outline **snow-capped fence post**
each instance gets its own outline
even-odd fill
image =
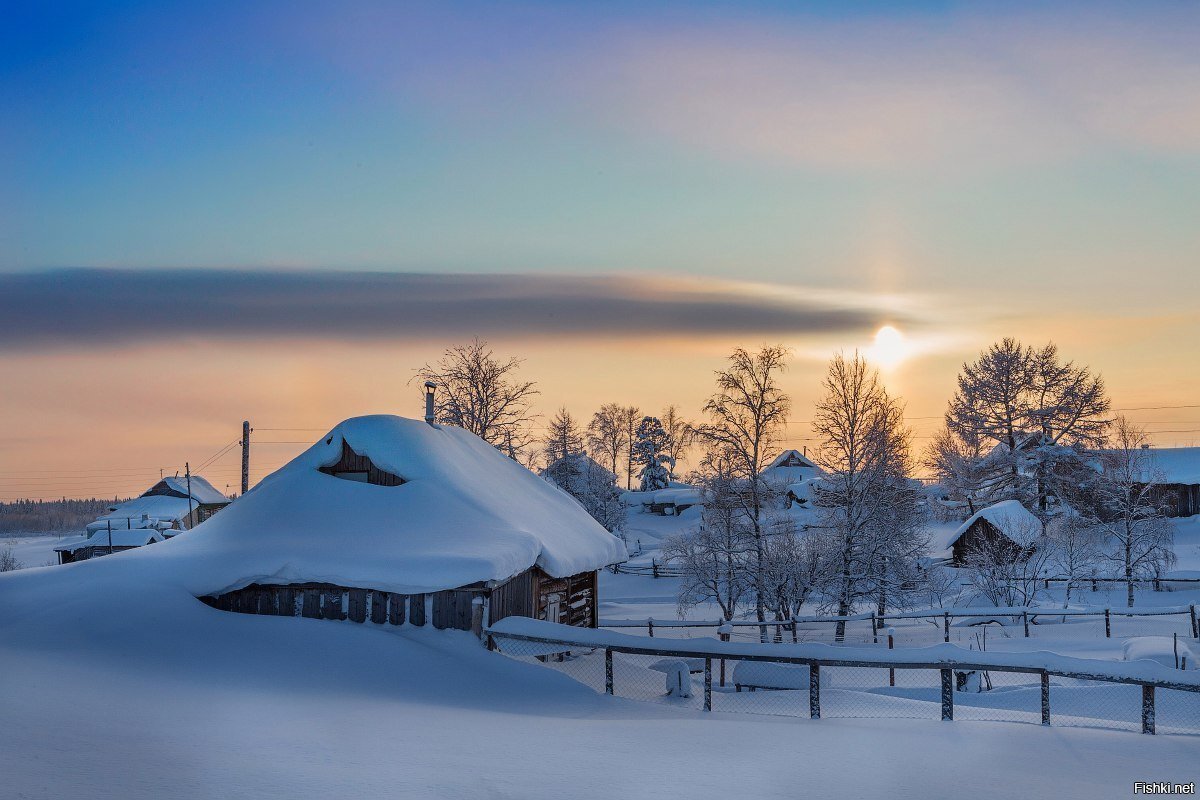
[[[1105,634],[1106,638],[1111,638],[1111,618],[1110,609],[1106,607],[1104,610],[1105,624]]]
[[[873,611],[871,615],[873,642],[874,644],[878,644],[879,619],[877,617],[875,612]]]
[[[1142,689],[1142,734],[1155,735],[1155,686],[1143,684]]]
[[[941,676],[941,708],[943,721],[952,721],[954,701],[953,696],[953,669],[944,668],[940,670]]]
[[[1024,633],[1024,638],[1030,638],[1029,622],[1029,618],[1028,611],[1024,611],[1022,615],[1023,619]]]
[[[792,637],[792,643],[798,643],[798,630],[797,632],[798,625],[796,621],[792,619],[790,626]]]
[[[725,642],[729,642],[731,637],[732,627],[727,621],[718,627],[718,635],[721,641]],[[720,658],[720,686],[724,688],[726,679],[726,659]]]
[[[656,579],[659,578],[659,568],[658,563],[656,559],[652,558],[652,577]]]
[[[1176,669],[1179,669],[1180,665],[1178,643],[1178,634],[1173,631],[1173,646],[1174,664]]]
[[[1197,613],[1195,603],[1190,606],[1190,618],[1192,634],[1193,638],[1200,639],[1200,627],[1198,625]]]
[[[652,617],[647,619],[648,636],[652,638],[654,637],[654,621]]]
[[[949,615],[948,611],[943,613],[944,642],[949,644],[950,640],[950,626]]]
[[[612,650],[609,648],[605,648],[605,689],[607,695],[614,695],[613,660]]]
[[[1050,677],[1048,672],[1044,671],[1041,674],[1041,721],[1042,725],[1050,726]]]
[[[809,695],[810,719],[820,719],[821,714],[820,707],[820,666],[816,663],[809,664]]]
[[[704,669],[704,711],[712,711],[712,661],[711,657],[706,657]]]

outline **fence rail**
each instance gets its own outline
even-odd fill
[[[1030,625],[1036,625],[1044,618],[1105,618],[1105,638],[1112,638],[1112,618],[1182,617],[1186,636],[1200,640],[1200,618],[1195,604],[1185,606],[1151,607],[1138,609],[1123,607],[1054,608],[1036,606],[1024,607],[990,607],[960,608],[920,611],[897,611],[881,615],[873,613],[839,616],[807,616],[763,621],[751,620],[732,620],[624,619],[600,618],[598,627],[611,629],[644,628],[652,638],[656,629],[673,628],[759,628],[761,641],[767,641],[769,631],[774,631],[774,641],[785,641],[785,633],[789,634],[793,643],[797,642],[798,626],[860,622],[870,622],[873,641],[877,642],[879,633],[894,621],[926,621],[942,625],[944,642],[950,642],[950,628],[952,623],[959,620],[982,622],[998,619],[1006,619],[1022,625],[1026,639],[1030,636]]]
[[[904,651],[810,645],[780,646],[710,640],[653,640],[609,631],[572,628],[534,620],[509,618],[488,629],[489,642],[510,657],[531,659],[564,672],[601,692],[684,707],[812,717],[930,717],[939,707],[942,720],[959,718],[1052,724],[1052,708],[1062,707],[1053,717],[1054,724],[1200,735],[1200,675],[1169,669],[1157,664],[1108,662],[1051,655],[967,652],[951,645]],[[692,691],[690,673],[702,673],[702,693]]]

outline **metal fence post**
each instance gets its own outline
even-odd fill
[[[1043,725],[1050,725],[1050,677],[1048,672],[1043,671],[1041,674],[1041,721]]]
[[[712,661],[711,657],[706,657],[704,671],[704,711],[712,711]]]
[[[877,617],[875,612],[872,612],[872,623],[873,643],[878,645],[878,639],[879,621]]]
[[[820,668],[819,664],[814,663],[809,665],[810,674],[809,687],[809,693],[810,719],[820,719],[821,714],[820,705]]]
[[[605,689],[607,695],[614,695],[613,662],[612,650],[606,647],[605,652]]]
[[[941,676],[941,694],[942,716],[942,721],[952,721],[954,701],[953,696],[953,673],[952,669],[944,668],[940,670]]]
[[[1024,638],[1030,638],[1029,624],[1029,620],[1028,611],[1024,611],[1022,617],[1023,615],[1024,634]]]
[[[1105,621],[1105,632],[1106,638],[1111,638],[1111,618],[1110,609],[1106,607],[1104,611]]]
[[[944,611],[943,615],[944,629],[944,641],[949,644],[950,641],[950,630],[949,613]]]
[[[1142,685],[1142,734],[1155,735],[1155,687],[1152,685]]]
[[[1190,619],[1193,638],[1200,639],[1200,627],[1198,627],[1197,613],[1195,603],[1190,606]]]

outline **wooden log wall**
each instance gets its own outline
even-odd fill
[[[597,573],[591,572],[560,579],[551,578],[537,569],[531,569],[490,590],[481,584],[427,594],[404,594],[318,583],[279,585],[252,585],[216,596],[198,598],[212,608],[239,613],[285,616],[379,624],[423,626],[430,623],[437,629],[472,630],[474,598],[489,597],[490,622],[509,616],[522,616],[545,619],[551,595],[557,595],[559,612],[555,622],[582,627],[597,627]]]

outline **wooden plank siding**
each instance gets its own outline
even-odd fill
[[[321,472],[331,475],[338,473],[366,473],[367,477],[366,483],[381,486],[398,486],[406,483],[402,477],[378,468],[367,456],[358,454],[343,440],[341,459],[333,465],[318,468]]]
[[[430,623],[436,629],[472,630],[474,598],[488,597],[490,623],[512,615],[546,619],[552,597],[558,601],[558,616],[552,621],[583,627],[596,627],[598,619],[598,573],[587,572],[565,578],[553,578],[534,567],[490,589],[482,583],[433,593],[407,595],[376,590],[319,583],[276,585],[255,584],[219,595],[198,598],[215,609],[239,613],[286,616],[380,624],[423,626]]]

